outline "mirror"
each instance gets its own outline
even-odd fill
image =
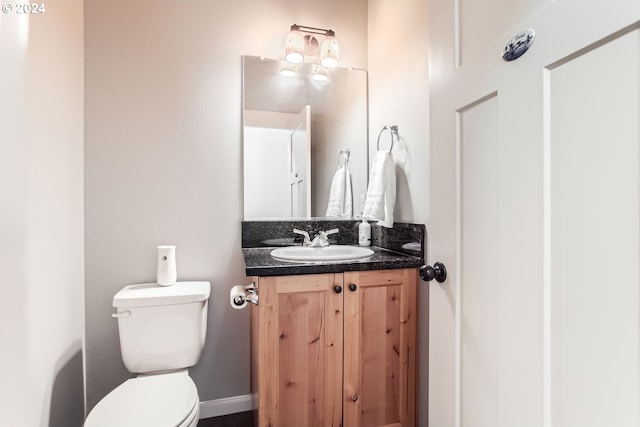
[[[368,172],[367,71],[342,68],[330,70],[328,82],[316,82],[310,78],[311,64],[300,64],[298,75],[291,77],[280,76],[280,60],[243,56],[243,118],[244,220],[266,218],[309,218],[326,217],[331,186],[338,167],[344,165],[348,156],[347,165],[351,178],[353,216],[359,215],[361,195],[366,193]]]

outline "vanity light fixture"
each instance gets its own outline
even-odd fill
[[[314,65],[321,65],[324,69],[319,69],[318,78],[312,77],[316,80],[323,81],[328,79],[328,68],[334,68],[338,65],[339,57],[339,46],[333,30],[310,27],[293,24],[291,28],[286,40],[285,49],[285,60],[290,64],[300,64],[306,60]],[[320,37],[323,37],[322,42],[318,42]],[[281,67],[281,72],[285,68]]]

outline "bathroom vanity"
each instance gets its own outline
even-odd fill
[[[350,262],[296,263],[275,260],[268,255],[273,248],[263,247],[243,248],[249,281],[256,285],[260,303],[251,306],[252,390],[257,399],[255,427],[280,427],[321,426],[368,427],[385,426],[410,427],[416,425],[418,316],[418,268],[423,264],[422,247],[425,227],[417,226],[422,232],[412,248],[419,242],[420,252],[411,255],[373,245],[374,255],[369,258]],[[343,239],[350,239],[348,231],[358,224],[343,223]],[[385,240],[374,231],[374,244]]]

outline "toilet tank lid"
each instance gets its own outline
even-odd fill
[[[113,307],[121,308],[128,307],[140,307],[155,306],[188,303],[208,300],[210,293],[210,282],[195,282],[179,282],[170,286],[161,286],[156,283],[138,284],[126,286],[117,293],[113,299]]]

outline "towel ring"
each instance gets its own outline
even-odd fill
[[[393,147],[394,139],[394,134],[398,137],[398,127],[397,125],[393,125],[391,126],[384,126],[381,130],[378,136],[377,145],[377,150],[380,151],[379,144],[381,135],[385,130],[389,130],[390,131],[391,139],[391,145],[389,149],[389,153],[391,153]]]

